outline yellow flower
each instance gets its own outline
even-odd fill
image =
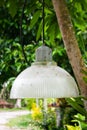
[[[32,118],[35,120],[40,120],[42,117],[42,113],[40,107],[36,106],[35,102],[32,106]]]
[[[79,126],[76,126],[66,125],[68,130],[81,130]]]

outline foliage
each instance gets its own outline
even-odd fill
[[[66,101],[76,110],[83,115],[87,117],[87,113],[85,109],[84,110],[84,105],[82,99],[83,98],[67,98]]]
[[[58,128],[56,126],[56,111],[55,113],[54,109],[48,109],[46,112],[43,107],[43,102],[42,104],[43,100],[39,99],[39,100],[38,104],[30,102],[32,104],[31,113],[31,117],[32,121],[31,119],[30,123],[32,126],[36,126],[42,129],[48,129],[49,130]],[[49,99],[49,104],[52,100],[54,99]],[[33,101],[32,98],[31,100]],[[40,107],[39,105],[40,103]]]
[[[8,79],[8,81],[3,84],[3,90],[4,90],[2,94],[2,98],[4,98],[6,100],[11,101],[9,99],[11,87],[13,82],[15,78],[16,77],[12,77]],[[14,101],[15,101],[15,100],[14,99]]]
[[[67,130],[81,130],[79,126],[75,126],[67,125],[66,124]]]
[[[47,112],[43,112],[42,115],[43,113],[43,119],[42,117],[38,119],[40,120],[35,119],[33,120],[32,121],[32,125],[37,126],[38,126],[43,129],[50,130],[56,130],[57,129],[56,122],[56,117],[55,112],[51,111]]]
[[[24,99],[24,101],[28,110],[31,110],[32,108],[32,104],[35,103],[35,99],[30,98],[32,99],[26,99],[28,98]]]
[[[12,77],[16,77],[20,72],[34,61],[34,52],[36,48],[36,47],[40,45],[40,42],[37,44],[38,41],[41,41],[42,37],[42,1],[34,0],[33,1],[21,0],[22,1],[15,0],[15,2],[12,0],[1,0],[0,3],[0,27],[1,25],[0,32],[0,60],[0,87],[1,89],[3,83],[8,81],[8,79]],[[45,21],[44,26],[45,38],[45,42],[48,46],[52,48],[53,52],[53,59],[57,62],[59,66],[61,66],[71,73],[72,75],[73,73],[67,57],[66,51],[64,47],[62,39],[57,22],[56,16],[51,1],[47,0],[45,2]],[[83,56],[85,59],[85,64],[86,62],[86,56],[87,58],[86,51],[87,46],[86,41],[86,23],[86,10],[87,12],[86,6],[87,2],[84,0],[84,2],[80,2],[72,0],[66,0],[67,5],[69,9],[76,32],[77,38],[79,42],[80,50],[81,48]],[[22,31],[20,28],[22,23]],[[23,7],[25,7],[24,12],[23,11]],[[20,34],[22,34],[21,38],[20,39]],[[23,12],[23,16],[22,18],[22,14]],[[22,43],[21,41],[22,38]]]
[[[19,119],[17,119],[13,121],[12,120],[13,124],[11,123],[13,127],[16,123],[17,127],[21,127],[21,128],[25,127],[29,127],[30,125],[31,129],[33,126],[34,130],[37,126],[37,129],[41,129],[42,130],[42,129],[53,130],[66,130],[66,128],[60,127],[61,128],[57,128],[56,123],[56,117],[57,119],[55,109],[50,108],[49,107],[47,112],[46,112],[38,106],[38,108],[35,103],[33,105],[31,101],[30,103],[32,104],[32,110],[31,115],[32,116],[26,117],[30,119],[26,119],[24,116],[21,121],[21,119],[18,120],[20,121],[16,121]],[[67,127],[67,129],[68,130],[85,130],[87,129],[87,125],[85,121],[85,117],[86,118],[84,113],[83,113],[84,115],[78,113],[78,111],[79,111],[77,106],[76,108],[74,107],[77,111],[76,112],[72,110],[74,109],[72,108],[70,108],[70,110],[66,108],[64,109],[65,113],[64,111],[64,116],[62,120],[63,120],[63,125]],[[49,104],[51,102],[50,98],[49,100]],[[78,103],[81,105],[84,103]],[[76,102],[75,104],[71,103],[71,104],[76,105]],[[76,101],[79,102],[79,99]],[[32,98],[31,100],[33,101]],[[80,113],[82,112],[81,110]],[[83,109],[84,111],[84,108]]]
[[[86,117],[78,113],[79,114],[75,115],[75,120],[73,120],[73,122],[77,122],[80,127],[82,130],[86,130],[87,128],[87,124],[85,120],[87,120],[84,118]]]
[[[41,130],[45,129],[50,130],[57,130],[56,123],[56,115],[54,111],[50,110],[46,113],[44,112],[45,113],[41,113],[41,111],[39,107],[37,108],[35,104],[33,106],[33,112],[35,112],[30,114],[31,115],[21,116],[10,120],[8,124],[10,127],[19,128],[31,128],[35,130],[38,130],[36,129]],[[32,119],[32,114],[33,114],[33,118]]]
[[[87,128],[87,123],[85,121],[85,116],[82,115],[78,113],[78,114],[74,116],[75,119],[71,121],[75,123],[75,125],[75,126],[70,125],[66,125],[67,129],[70,130],[86,130]],[[76,124],[77,122],[78,124],[77,126]]]

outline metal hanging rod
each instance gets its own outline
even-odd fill
[[[44,0],[42,0],[42,41],[44,46],[44,15],[45,17],[44,10],[45,4]]]

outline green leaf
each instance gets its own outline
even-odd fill
[[[77,3],[76,1],[75,6],[78,12],[82,12],[82,7],[80,3],[78,1]]]
[[[75,118],[77,119],[73,120],[71,121],[76,123],[77,121],[79,125],[82,129],[80,130],[87,130],[87,123],[85,121],[85,116],[82,115],[78,113],[79,114],[75,115]]]
[[[55,35],[55,24],[53,24],[48,28],[48,32],[50,39],[51,43],[55,42],[54,41]]]
[[[45,8],[46,15],[47,14],[52,14],[52,11],[47,8]]]
[[[83,77],[84,80],[87,84],[87,77]]]
[[[9,0],[8,3],[8,9],[11,16],[14,17],[16,15],[17,11],[18,7],[17,9],[17,1],[16,0],[12,1],[14,0]]]
[[[42,19],[41,21],[37,32],[36,41],[40,38],[40,37],[42,30]]]
[[[67,129],[70,130],[81,130],[80,126],[78,126],[66,125]]]
[[[5,0],[0,0],[0,7],[3,6],[5,2],[3,1]]]
[[[34,14],[32,20],[31,18],[30,27],[32,29],[38,20],[41,12],[40,10],[38,11]]]
[[[84,108],[79,105],[74,98],[67,98],[66,101],[76,110],[80,113],[86,116],[87,116],[87,113]]]

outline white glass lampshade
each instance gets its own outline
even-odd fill
[[[51,49],[45,46],[41,46],[41,47],[37,49],[36,54],[36,61],[31,65],[33,66],[29,67],[19,74],[17,78],[15,80],[12,87],[10,97],[13,98],[59,98],[74,97],[78,97],[79,95],[78,87],[77,86],[75,81],[71,75],[63,69],[57,66],[55,62],[52,61]]]

